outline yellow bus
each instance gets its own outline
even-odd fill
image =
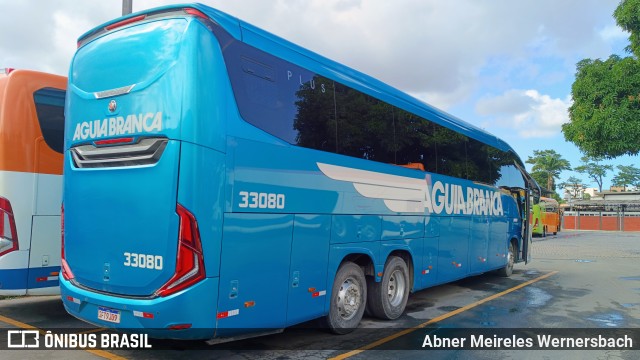
[[[554,199],[545,197],[541,197],[539,202],[532,207],[532,230],[534,235],[539,235],[543,237],[550,233],[556,235],[560,230],[560,211],[558,202]]]
[[[64,121],[64,106],[66,90],[66,77],[28,70],[0,69],[0,295],[46,295],[59,293],[60,244],[62,183],[62,173]]]

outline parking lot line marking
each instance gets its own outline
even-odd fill
[[[533,279],[532,279],[518,285],[465,306],[453,311],[444,314],[411,328],[409,328],[364,346],[358,349],[330,358],[330,360],[343,360],[379,346],[405,335],[409,334],[417,330],[424,328],[429,325],[446,319],[485,303],[532,284],[541,280],[545,279],[558,273],[558,271],[553,271]]]
[[[79,334],[84,334],[95,333],[109,330],[106,328],[96,328],[94,329],[87,330],[85,331],[79,332]]]
[[[40,334],[44,334],[47,332],[44,330],[36,327],[4,316],[0,314],[0,321],[13,326],[24,329],[36,330],[40,332]],[[83,349],[90,353],[101,357],[106,359],[113,360],[126,360],[128,359],[104,350],[90,349]]]
[[[39,329],[33,326],[13,319],[0,315],[0,321],[14,326],[19,328],[26,329],[31,329],[40,330],[41,333],[45,333]]]

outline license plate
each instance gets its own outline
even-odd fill
[[[114,323],[120,323],[120,318],[121,314],[119,310],[116,310],[104,307],[99,307],[98,310],[98,316],[97,314],[98,319],[109,322]]]

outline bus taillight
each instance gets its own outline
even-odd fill
[[[125,19],[115,23],[105,26],[105,30],[109,31],[127,25],[140,21],[144,20],[146,18],[146,14],[141,14],[143,15],[140,15]]]
[[[169,281],[156,291],[156,295],[164,297],[182,290],[200,281],[205,278],[205,274],[203,254],[200,236],[197,222],[194,216],[182,206],[178,203],[176,211],[179,216],[179,232],[177,258],[175,273]]]
[[[205,14],[199,10],[192,8],[185,8],[184,10],[187,14],[204,19],[205,20],[209,20],[209,17]]]
[[[19,245],[14,215],[10,202],[6,198],[0,197],[0,256],[18,250]]]
[[[133,143],[135,139],[132,137],[125,137],[121,138],[117,138],[109,139],[94,141],[94,145],[97,146],[119,145],[125,144],[129,144]]]

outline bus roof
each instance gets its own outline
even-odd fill
[[[119,18],[114,19],[91,30],[82,35],[78,40],[79,44],[108,31],[117,28],[119,23],[123,26],[136,21],[143,21],[145,14],[155,14],[180,10],[186,8],[193,8],[203,13],[237,40],[242,41],[264,51],[283,58],[291,62],[339,82],[369,94],[450,129],[503,151],[512,152],[520,160],[516,152],[507,143],[488,132],[434,107],[376,79],[295,44],[218,10],[198,3],[194,4],[181,4],[159,7],[138,12]]]
[[[557,200],[556,200],[552,198],[544,197],[540,197],[540,202],[544,202],[552,204],[558,204]]]

